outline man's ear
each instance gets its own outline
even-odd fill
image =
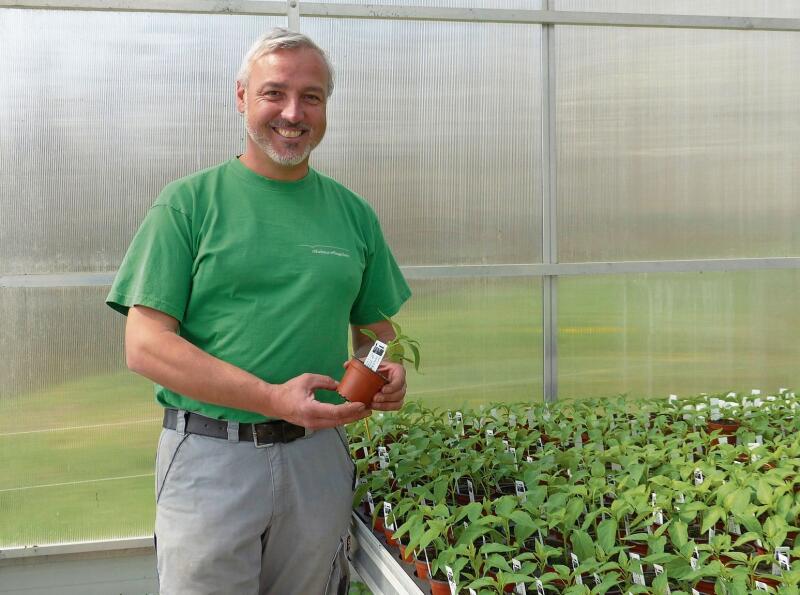
[[[236,84],[236,97],[237,109],[240,113],[244,113],[245,109],[246,95],[246,88],[241,82],[237,81]]]

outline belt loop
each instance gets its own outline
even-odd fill
[[[182,437],[185,435],[187,411],[180,409],[176,410],[176,431],[179,436]]]
[[[239,425],[240,425],[238,421],[230,421],[230,419],[227,423],[227,440],[231,442],[239,442]]]

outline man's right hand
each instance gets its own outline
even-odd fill
[[[338,384],[333,378],[322,375],[305,373],[279,385],[272,385],[269,416],[276,417],[311,430],[319,430],[349,423],[368,417],[373,412],[362,403],[346,403],[339,405],[334,405],[317,401],[314,394],[314,390],[336,390]]]

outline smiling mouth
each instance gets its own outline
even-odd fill
[[[285,138],[293,139],[299,137],[306,131],[294,129],[280,128],[276,127],[272,129],[279,135]]]

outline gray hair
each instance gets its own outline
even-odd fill
[[[329,79],[327,91],[327,97],[331,96],[334,86],[334,71],[326,53],[307,36],[284,28],[275,28],[256,41],[250,48],[244,57],[236,77],[236,81],[246,88],[253,63],[264,56],[280,50],[287,49],[308,48],[318,52],[324,63],[328,72]]]

